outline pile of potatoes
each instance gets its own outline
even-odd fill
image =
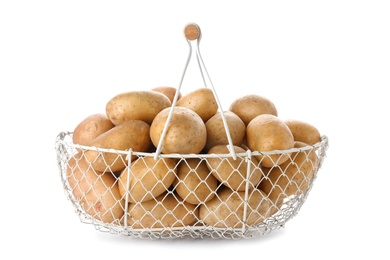
[[[279,118],[276,106],[267,98],[254,94],[238,97],[223,114],[229,131],[235,154],[244,156],[232,157],[222,116],[212,90],[208,88],[200,88],[186,94],[178,93],[174,87],[157,87],[149,90],[130,91],[116,95],[107,101],[105,114],[98,113],[88,116],[75,127],[72,137],[77,151],[69,158],[67,166],[67,181],[74,198],[87,214],[102,222],[129,226],[135,228],[163,228],[193,225],[204,225],[221,228],[242,227],[243,221],[248,225],[256,225],[261,223],[281,208],[286,198],[304,192],[309,186],[318,165],[318,158],[314,149],[295,150],[288,154],[276,154],[253,153],[249,160],[245,155],[247,151],[262,152],[300,148],[315,144],[321,141],[321,135],[315,127],[306,122],[298,120],[283,120]],[[154,155],[159,144],[165,125],[167,129],[165,136],[161,141],[161,155],[155,159]],[[177,101],[168,125],[167,121],[176,94]],[[200,155],[185,159],[167,155]],[[247,202],[245,196],[248,190]]]

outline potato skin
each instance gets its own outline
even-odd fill
[[[168,154],[169,153],[189,154],[193,153],[196,154],[202,151],[206,143],[207,137],[207,133],[205,125],[199,115],[190,109],[185,107],[175,107],[163,142],[162,153]],[[165,108],[155,118],[152,123],[150,129],[150,136],[153,143],[156,148],[158,145],[171,108]]]
[[[263,168],[266,176],[260,183],[259,187],[274,203],[278,210],[283,199],[292,195],[298,195],[307,190],[318,168],[318,157],[314,149],[310,150],[306,150],[292,153],[287,161],[277,167]],[[294,148],[300,148],[308,146],[304,142],[295,141]]]
[[[244,225],[245,195],[245,191],[233,192],[230,188],[224,187],[218,190],[218,196],[216,196],[211,200],[206,203],[199,206],[199,217],[206,225],[221,228],[239,228]],[[262,223],[270,214],[270,201],[262,190],[254,189],[249,194],[247,204],[247,212],[245,224],[250,226]]]
[[[113,124],[118,125],[128,120],[141,120],[149,124],[153,121],[154,117],[163,109],[167,107],[171,106],[171,102],[167,96],[163,94],[156,91],[148,90],[143,91],[132,91],[121,93],[117,95],[110,99],[106,105],[106,113],[107,117],[111,120]]]
[[[124,206],[125,202],[119,192],[117,181],[115,176],[110,173],[103,173],[95,171],[80,153],[69,159],[67,171],[67,179],[71,190],[76,200],[84,210],[88,214],[98,220],[108,223],[114,223],[119,224],[124,214]]]
[[[245,125],[248,125],[251,120],[257,116],[263,114],[270,114],[278,117],[278,112],[276,107],[272,101],[267,98],[260,95],[253,94],[249,94],[241,97],[233,101],[228,109],[233,112],[241,118]]]
[[[128,225],[134,228],[155,228],[178,227],[190,225],[194,224],[198,218],[199,211],[196,206],[180,200],[178,197],[170,193],[164,193],[155,199],[139,203],[130,203],[128,210]]]
[[[175,179],[176,173],[176,164],[174,160],[169,158],[159,158],[156,160],[152,157],[142,157],[132,162],[130,169],[130,184],[128,192],[128,201],[132,203],[148,201],[157,197],[163,193],[171,186]],[[127,192],[126,186],[128,179],[129,171],[126,167],[121,173],[119,179],[119,190],[121,195],[125,196]]]
[[[73,143],[82,145],[89,146],[91,142],[95,139],[101,134],[109,130],[115,126],[108,118],[105,114],[98,113],[90,115],[81,121],[76,127],[73,132],[72,139],[73,137]]]
[[[246,160],[246,157],[237,157],[235,161],[232,157],[223,158],[221,157],[215,157],[211,158],[206,158],[207,166],[216,179],[226,186],[233,190],[238,191],[245,191],[246,187],[246,182],[248,163]],[[250,166],[251,170],[249,178],[249,190],[250,190],[257,186],[260,181],[263,177],[262,170],[258,167],[259,161],[254,157],[252,157]],[[207,154],[229,154],[230,152],[226,145],[216,145],[209,150]],[[247,152],[242,148],[234,145],[234,151],[237,153],[243,153]]]
[[[149,134],[150,126],[142,120],[129,120],[119,125],[118,125],[97,137],[91,144],[93,147],[120,150],[127,150],[131,149],[136,152],[143,152],[148,150],[151,145],[151,142]],[[95,170],[103,172],[105,171],[109,171],[113,172],[122,170],[126,165],[126,154],[119,154],[112,152],[100,152],[93,150],[86,150],[85,155],[89,162],[92,162],[92,166]]]
[[[216,145],[224,144],[228,144],[228,138],[227,138],[225,126],[224,126],[221,113],[217,113],[209,119],[205,124],[207,132],[207,141],[205,147],[206,152],[212,147]],[[230,135],[233,145],[240,146],[243,142],[245,135],[246,127],[243,121],[234,113],[230,111],[224,111],[224,116],[229,129]]]
[[[180,162],[178,166],[177,173],[177,177],[173,183],[175,188],[176,193],[185,201],[191,204],[198,204],[206,202],[213,198],[217,189],[218,183],[217,179],[211,174],[207,166],[206,161],[202,161],[197,158],[190,158],[185,161]]]
[[[284,120],[284,121],[291,131],[293,135],[295,141],[299,141],[305,143],[309,145],[313,145],[321,141],[321,135],[318,129],[314,126],[305,121],[290,119],[286,120]]]
[[[202,119],[204,123],[216,113],[218,109],[218,105],[216,101],[213,93],[211,89],[203,87],[205,88],[200,88],[193,91],[187,94],[182,96],[180,100],[177,102],[177,106],[182,107],[186,107],[197,113]]]
[[[155,91],[163,94],[167,96],[171,102],[171,104],[174,100],[175,95],[177,91],[177,89],[173,87],[167,86],[159,86],[161,87],[156,87],[151,90],[154,91]],[[178,100],[182,97],[182,94],[180,93],[179,92],[177,101]]]
[[[246,139],[248,147],[253,151],[257,151],[261,152],[279,150],[286,150],[290,149],[294,147],[294,139],[292,134],[290,130],[286,124],[279,118],[273,115],[267,114],[263,114],[256,117],[247,125],[246,132]],[[268,156],[256,156],[259,161],[263,166],[268,167],[272,167],[274,164],[279,165],[283,163],[288,160],[288,154],[273,154]]]

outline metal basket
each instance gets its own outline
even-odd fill
[[[200,37],[199,27],[193,25],[186,27],[186,37],[190,45],[190,55],[187,62],[186,69],[192,53],[192,48],[196,49],[197,59],[206,85],[211,86],[220,109],[228,140],[229,154],[161,154],[161,143],[167,130],[164,128],[160,143],[154,151],[142,152],[110,149],[74,144],[72,140],[72,132],[61,132],[57,137],[55,145],[60,176],[66,196],[71,202],[81,222],[93,225],[97,230],[137,238],[147,238],[151,239],[188,237],[197,238],[205,237],[231,239],[248,238],[267,234],[280,227],[296,215],[305,201],[310,191],[325,157],[329,139],[323,135],[321,141],[315,144],[287,150],[263,152],[253,151],[245,147],[244,152],[235,152],[221,106],[199,53],[198,44]],[[94,170],[94,160],[90,158],[89,153],[94,153],[94,158],[104,159],[110,157],[110,162],[103,173]],[[262,167],[262,160],[270,160],[275,163],[272,167]],[[123,165],[120,170],[111,170],[112,163]],[[279,163],[278,158],[287,157],[287,162]],[[172,112],[177,99],[177,94],[172,104]],[[169,123],[167,119],[166,129]]]
[[[210,190],[209,197],[222,202],[216,211],[225,211],[223,219],[216,219],[211,209],[207,209],[207,202],[201,201],[197,204],[186,203],[176,190],[179,185],[185,182],[178,182],[165,186],[162,179],[158,183],[167,190],[156,198],[152,198],[146,206],[144,202],[129,203],[130,195],[118,197],[117,193],[118,185],[129,187],[129,183],[121,183],[117,172],[106,171],[113,181],[104,184],[104,190],[94,190],[94,186],[105,181],[100,174],[95,175],[91,164],[81,164],[87,151],[96,151],[102,156],[107,153],[114,155],[125,164],[129,177],[131,173],[129,165],[137,160],[154,159],[155,153],[140,153],[129,151],[121,151],[82,146],[72,143],[72,132],[63,132],[58,135],[56,142],[56,148],[61,179],[67,197],[72,203],[81,222],[91,224],[101,231],[125,235],[140,238],[177,238],[187,236],[198,238],[206,237],[232,239],[253,237],[268,234],[273,230],[282,227],[285,223],[296,215],[308,196],[319,169],[323,162],[328,143],[327,137],[323,136],[322,141],[312,146],[281,151],[265,152],[253,152],[249,150],[241,154],[236,154],[239,167],[245,167],[247,174],[242,181],[242,186],[247,187],[242,191],[231,191],[228,197],[220,197],[220,192],[230,188],[228,182],[218,182],[216,187]],[[257,208],[248,202],[258,191],[263,183],[272,181],[267,173],[273,170],[282,170],[281,166],[275,165],[266,172],[260,164],[254,165],[252,158],[261,155],[264,159],[276,154],[282,155],[287,154],[291,160],[289,167],[296,169],[296,174],[289,178],[284,174],[285,181],[278,179],[271,184],[272,188],[266,196],[260,196],[256,202]],[[230,164],[233,159],[230,154],[196,154],[192,155],[166,154],[161,154],[158,159],[165,163],[164,158],[172,159],[175,164],[168,167],[176,179],[178,168],[185,163],[188,173],[198,177],[197,172],[202,163],[206,163],[211,159],[219,159],[219,165],[226,163]],[[251,183],[252,176],[257,170],[263,173],[260,181],[256,184]],[[302,165],[296,165],[292,163],[297,156],[305,156]],[[300,168],[311,164],[310,171],[298,178],[301,173]],[[82,185],[91,186],[83,194],[75,195]],[[269,200],[271,193],[276,190],[280,193],[278,199]],[[200,219],[199,212],[206,209],[208,215]],[[198,161],[193,168],[189,167],[189,159]],[[164,200],[169,198],[175,202],[165,206]],[[236,201],[239,205],[233,206],[229,205],[229,199]],[[268,201],[268,206],[265,211],[258,209]],[[179,219],[176,215],[175,210],[184,212]],[[104,201],[109,201],[115,199],[119,199],[116,203],[108,202],[106,206]],[[153,211],[161,211],[158,216],[153,216]],[[147,168],[148,173],[153,174],[153,168]],[[129,221],[133,216],[137,210],[136,219]],[[74,163],[70,163],[71,158],[78,158]],[[232,167],[232,174],[239,169]],[[214,225],[207,224],[209,218]],[[211,170],[206,179],[212,176]],[[191,190],[195,195],[196,187]],[[145,186],[145,195],[149,192]],[[157,188],[156,184],[150,191]],[[316,158],[315,162],[309,158]]]

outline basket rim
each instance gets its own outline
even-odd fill
[[[153,156],[154,157],[156,156],[156,152],[146,152],[132,151],[132,149],[124,150],[119,150],[111,148],[100,148],[100,147],[75,144],[72,142],[66,141],[65,139],[68,135],[69,137],[74,133],[71,131],[66,131],[58,133],[56,141],[56,146],[63,144],[65,144],[72,147],[81,149],[86,151],[89,150],[101,152],[114,153],[125,155],[133,155],[147,157]],[[246,149],[246,152],[238,153],[234,153],[239,157],[264,156],[272,155],[277,154],[288,154],[296,152],[301,152],[309,150],[314,150],[320,148],[327,149],[329,141],[327,135],[321,135],[321,141],[315,144],[302,147],[298,148],[293,148],[281,150],[263,151],[253,151],[246,147],[242,147]],[[213,158],[217,157],[222,158],[229,158],[233,157],[231,153],[221,154],[214,154],[216,153],[209,154],[205,153],[193,154],[186,154],[172,153],[166,154],[160,153],[157,158]],[[225,145],[229,148],[229,144]]]

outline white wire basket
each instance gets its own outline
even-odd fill
[[[66,196],[70,201],[81,222],[93,225],[97,230],[137,238],[153,239],[190,237],[195,238],[219,238],[230,239],[249,238],[268,234],[272,231],[281,227],[296,215],[306,200],[324,160],[328,146],[328,139],[324,134],[318,143],[290,149],[263,152],[251,150],[244,145],[237,151],[232,143],[226,119],[221,111],[228,142],[227,147],[229,152],[221,154],[210,153],[192,154],[165,154],[161,152],[162,144],[169,123],[168,119],[158,145],[152,152],[138,152],[131,149],[119,150],[80,145],[73,143],[72,132],[61,132],[57,137],[55,145],[60,176]],[[199,27],[192,25],[192,30],[186,37],[190,45],[190,54],[186,68],[195,47],[198,62],[206,85],[211,86],[220,110],[223,110],[199,53],[198,44],[200,37]],[[103,160],[105,164],[104,171],[94,169],[95,160]],[[272,166],[263,167],[264,160],[275,162]],[[177,94],[172,103],[171,113],[177,100]],[[277,159],[283,157],[285,162],[281,164]]]
[[[247,238],[268,234],[273,230],[281,227],[297,214],[309,194],[323,161],[328,143],[327,137],[323,136],[322,141],[314,145],[282,151],[262,152],[253,152],[249,150],[244,153],[237,153],[235,161],[230,154],[190,154],[186,155],[172,154],[161,154],[157,160],[154,159],[155,153],[143,153],[88,147],[72,144],[72,132],[62,132],[57,137],[56,148],[61,179],[67,197],[72,203],[81,222],[91,224],[101,231],[139,238],[178,238],[188,236],[195,238],[209,237],[230,239]],[[87,151],[95,151],[101,156],[109,154],[114,155],[117,160],[122,160],[126,167],[124,171],[128,176],[125,183],[118,176],[118,172],[107,171],[102,175],[94,171],[92,165],[85,160]],[[203,165],[208,163],[212,158],[218,161],[215,171],[223,164],[231,165],[231,176],[224,181],[211,182],[214,171],[201,175]],[[276,154],[289,156],[291,163],[286,168],[276,165],[265,171],[260,162],[255,165],[253,158],[261,154],[264,159]],[[142,177],[135,177],[130,166],[132,162],[142,162],[146,167],[144,172],[158,179],[154,186],[148,187],[142,183]],[[229,178],[233,179],[235,173],[244,169],[246,173],[240,184],[247,188],[242,191],[233,190],[229,184]],[[159,178],[153,167],[161,162],[175,181]],[[180,178],[179,173],[183,169],[195,179],[200,180],[197,185],[186,184],[186,179]],[[282,171],[279,179],[273,179],[269,174],[273,171]],[[119,186],[127,187],[129,191],[124,197],[120,195]],[[190,191],[184,196],[177,192],[182,185]],[[142,190],[142,197],[131,192],[130,186]],[[208,190],[208,196],[197,195],[197,190]],[[292,163],[298,156],[303,157],[301,165]],[[261,179],[253,183],[253,176],[260,171]],[[267,182],[271,188],[266,192],[260,192],[263,185],[267,187]],[[290,169],[296,171],[293,175],[285,173]],[[149,164],[147,158],[151,159],[155,163]],[[131,186],[130,177],[134,177]],[[151,196],[155,192],[160,195]],[[134,201],[134,197],[138,197],[138,201]],[[212,205],[210,201],[217,202]]]

